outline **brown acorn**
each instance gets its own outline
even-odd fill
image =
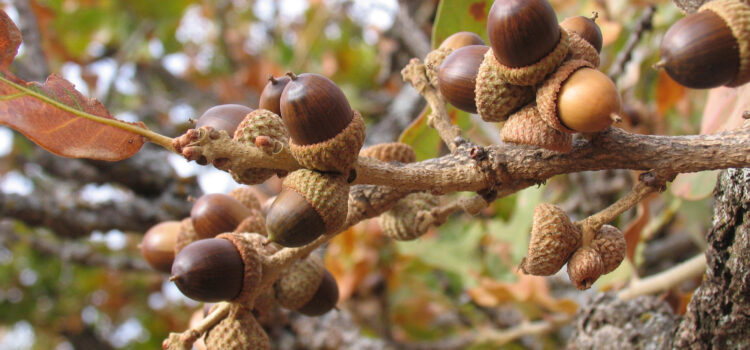
[[[449,36],[439,45],[438,49],[444,48],[448,48],[454,50],[463,47],[473,45],[485,45],[484,41],[480,36],[475,33],[466,31],[462,31],[453,34]]]
[[[348,184],[344,175],[332,173],[321,173],[306,169],[298,169],[287,176],[284,180],[282,190],[273,203],[266,217],[267,229],[270,240],[287,247],[295,247],[304,245],[311,242],[324,233],[334,232],[344,223],[348,210]]]
[[[195,127],[196,129],[204,126],[209,126],[217,130],[223,130],[227,132],[230,137],[235,133],[237,127],[247,114],[251,113],[254,110],[248,107],[236,104],[226,104],[212,107],[204,112],[201,117],[197,120]]]
[[[716,87],[721,85],[738,86],[750,81],[750,3],[733,0],[717,0],[704,3],[698,12],[689,15],[672,25],[663,38],[660,49],[661,61],[655,66],[664,68],[670,77],[680,84],[692,88],[702,89]]]
[[[580,248],[571,256],[567,266],[568,274],[571,281],[577,289],[582,290],[588,289],[602,275],[604,268],[601,256],[590,246]]]
[[[472,113],[477,113],[477,109],[475,99],[475,91],[476,81],[480,66],[489,47],[481,45],[472,45],[457,49],[448,56],[440,67],[438,75],[438,84],[441,94],[453,105],[457,108]]]
[[[177,286],[183,294],[192,299],[207,302],[215,302],[234,299],[242,290],[244,271],[244,265],[241,255],[233,243],[225,239],[211,238],[195,241],[184,248],[176,255],[172,268],[172,276],[170,280],[175,282]]]
[[[181,222],[175,221],[166,221],[158,224],[150,228],[144,235],[140,245],[141,253],[146,261],[155,269],[164,272],[169,273],[175,256],[174,249]]]
[[[601,51],[603,40],[601,30],[595,22],[597,15],[596,12],[592,18],[581,16],[568,17],[560,23],[561,27],[570,32],[574,32],[584,39],[594,47],[598,53]]]
[[[229,314],[206,333],[205,342],[208,349],[245,350],[270,350],[270,341],[264,329],[255,318],[251,310],[241,305],[233,304],[230,308]]]
[[[307,303],[297,309],[297,311],[308,316],[319,316],[326,313],[335,307],[338,302],[339,296],[339,291],[337,283],[335,279],[328,270],[324,270],[323,277],[315,293]]]
[[[337,304],[339,296],[338,286],[334,278],[323,266],[322,261],[316,256],[311,255],[295,263],[284,272],[274,285],[276,299],[282,307],[292,310],[296,310],[308,316],[319,316],[329,311]]]
[[[352,110],[344,94],[338,86],[328,78],[317,74],[305,73],[297,76],[290,75],[291,80],[285,87],[280,100],[281,116],[290,136],[290,150],[297,161],[304,167],[321,171],[334,171],[347,174],[357,158],[359,150],[364,142],[364,123],[359,113]]]
[[[562,267],[574,251],[580,247],[582,239],[580,229],[572,223],[566,213],[557,206],[541,202],[534,210],[530,241],[527,255],[521,262],[520,269],[527,274],[545,276],[554,274]]]
[[[270,75],[269,81],[264,88],[259,98],[259,108],[262,109],[268,110],[278,115],[281,115],[280,106],[280,99],[283,91],[286,86],[291,80],[289,76],[274,77]]]
[[[554,10],[547,0],[495,0],[488,14],[487,27],[491,47],[498,62],[509,67],[521,67],[530,65],[540,60],[553,50],[560,40],[560,30]]]
[[[591,247],[602,257],[603,266],[603,270],[602,274],[606,274],[611,272],[617,268],[623,260],[626,254],[627,246],[623,233],[616,227],[609,225],[603,225],[590,243]]]
[[[232,232],[245,218],[251,214],[251,210],[235,199],[228,195],[216,193],[201,196],[194,204],[191,210],[191,217],[195,231],[200,238],[211,238],[221,233],[228,232]]]

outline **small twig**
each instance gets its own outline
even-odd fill
[[[226,317],[229,313],[230,303],[226,302],[221,302],[214,307],[209,315],[202,319],[196,326],[181,333],[170,333],[168,338],[163,341],[162,348],[166,350],[188,350],[192,349],[193,343],[205,333]]]
[[[476,337],[476,343],[491,343],[494,345],[502,345],[524,336],[531,335],[539,335],[548,333],[558,329],[572,321],[575,316],[566,314],[555,314],[542,320],[531,322],[524,322],[514,327],[506,329],[498,330],[490,328],[479,331]]]
[[[632,299],[638,296],[664,291],[692,278],[702,275],[705,271],[707,263],[705,254],[702,253],[694,257],[663,272],[633,282],[625,289],[618,293],[618,297],[623,300],[627,300]]]
[[[614,81],[625,71],[625,67],[631,59],[634,50],[640,40],[646,32],[652,29],[652,19],[656,9],[654,5],[649,5],[644,11],[639,18],[636,25],[623,48],[619,52],[609,71],[609,75]]]

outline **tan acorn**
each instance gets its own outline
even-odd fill
[[[192,219],[188,217],[180,221],[177,238],[175,243],[174,252],[175,257],[185,246],[197,240],[201,239],[195,231],[193,226]]]
[[[221,233],[227,232],[231,232],[247,217],[251,214],[251,210],[235,199],[225,194],[215,193],[201,196],[194,204],[191,210],[191,217],[195,231],[200,238],[211,238]]]
[[[698,12],[687,16],[671,26],[663,38],[660,49],[661,60],[655,67],[663,67],[670,77],[682,85],[696,89],[710,88],[724,85],[732,87],[740,86],[750,81],[750,2],[734,0],[716,0],[703,3]]]
[[[603,40],[601,30],[595,22],[599,14],[595,13],[593,17],[576,16],[567,18],[560,23],[561,27],[569,32],[573,32],[585,40],[595,49],[597,53],[601,51]]]
[[[555,274],[567,262],[573,252],[580,247],[582,238],[580,229],[572,223],[563,210],[557,206],[541,202],[534,210],[531,234],[527,255],[521,262],[520,269],[527,274],[545,276]]]
[[[321,315],[329,311],[336,305],[339,296],[338,287],[334,278],[323,266],[322,261],[316,256],[311,255],[306,258],[298,261],[287,269],[274,284],[275,295],[279,305],[291,310],[296,310],[309,316]]]
[[[247,114],[253,112],[253,109],[248,107],[236,104],[226,104],[212,107],[205,111],[197,121],[195,127],[196,129],[205,126],[211,126],[213,129],[226,131],[230,137],[234,134],[237,127]]]
[[[271,348],[268,336],[263,328],[254,317],[252,310],[237,304],[233,304],[230,308],[229,314],[215,326],[208,331],[206,335],[205,342],[209,349],[243,350],[268,350]]]
[[[249,114],[238,126],[233,139],[236,141],[250,146],[259,148],[266,153],[270,155],[279,152],[288,145],[289,140],[286,128],[280,117],[272,112],[264,109],[259,109]],[[237,182],[250,185],[262,183],[273,175],[284,172],[282,170],[262,168],[248,168],[239,173],[230,169],[230,173]]]
[[[261,206],[260,202],[256,194],[256,190],[249,186],[241,186],[231,190],[228,194],[229,196],[237,200],[249,209],[260,210]]]
[[[358,157],[358,153],[364,142],[365,132],[364,121],[357,111],[352,110],[344,94],[338,86],[328,78],[317,74],[306,73],[298,75],[290,75],[291,80],[285,87],[280,100],[281,116],[290,136],[290,150],[295,159],[305,168],[323,171],[332,171],[347,174]]]
[[[424,215],[429,215],[430,210],[438,206],[439,202],[436,196],[428,193],[419,192],[421,193],[412,193],[398,201],[392,208],[380,215],[379,222],[382,230],[385,235],[393,239],[404,241],[413,240],[420,237],[426,233],[429,227],[420,221],[420,212]]]
[[[603,264],[603,270],[602,274],[606,274],[611,272],[617,268],[623,260],[626,254],[627,246],[623,233],[616,227],[609,225],[603,225],[590,243],[591,247],[601,256]]]
[[[266,217],[267,229],[270,240],[287,247],[295,247],[304,245],[311,242],[324,233],[334,232],[339,229],[346,219],[348,208],[348,191],[349,187],[346,176],[334,173],[323,173],[306,169],[299,169],[289,174],[284,180],[281,191],[270,208]]]
[[[582,290],[588,289],[603,274],[604,266],[601,256],[590,246],[586,246],[579,249],[571,256],[567,266],[568,274],[571,281],[577,289]]]
[[[180,226],[180,222],[176,221],[166,221],[158,224],[150,228],[144,235],[140,247],[141,253],[146,261],[155,269],[160,271],[169,273],[175,256],[174,249]]]
[[[541,117],[535,105],[533,103],[512,114],[502,127],[501,134],[503,142],[536,146],[559,152],[568,152],[572,150],[572,135],[555,129],[549,126]]]
[[[359,155],[363,157],[370,157],[386,162],[410,163],[416,161],[416,154],[413,148],[409,145],[404,143],[395,142],[393,143],[384,143],[365,148],[360,151]]]

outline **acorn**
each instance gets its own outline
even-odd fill
[[[458,32],[451,35],[442,42],[439,47],[426,55],[424,62],[425,68],[425,72],[432,86],[436,88],[438,87],[438,79],[439,69],[446,57],[455,50],[466,46],[475,45],[485,45],[484,41],[475,33],[463,31],[465,32]]]
[[[308,316],[319,316],[326,313],[335,307],[338,302],[339,296],[339,292],[338,285],[335,279],[328,270],[324,270],[323,278],[311,299],[304,305],[297,309],[298,312]]]
[[[157,270],[164,272],[169,273],[175,256],[174,249],[180,225],[179,221],[167,221],[159,223],[148,230],[144,235],[140,245],[141,253],[150,266]]]
[[[477,110],[480,116],[484,121],[491,122],[499,122],[504,121],[514,112],[534,100],[534,87],[516,85],[508,82],[503,75],[501,71],[505,68],[498,62],[490,49],[485,54],[476,79],[475,94],[475,98]]]
[[[568,262],[567,269],[569,277],[571,281],[577,289],[582,290],[590,288],[597,279],[602,275],[604,268],[601,256],[590,246],[585,246],[575,251]]]
[[[545,276],[554,274],[565,264],[573,253],[581,246],[582,240],[580,229],[572,223],[566,213],[556,205],[541,203],[534,208],[530,240],[527,255],[520,264],[520,269],[527,274]]]
[[[509,143],[530,145],[547,149],[558,152],[568,152],[572,150],[572,135],[555,129],[551,127],[542,119],[535,103],[533,103],[512,114],[502,127],[501,134],[502,141]]]
[[[609,225],[603,225],[599,230],[590,244],[593,249],[601,256],[603,264],[603,270],[602,274],[606,274],[611,272],[617,268],[623,260],[626,254],[627,246],[623,233],[616,227]]]
[[[227,132],[230,137],[234,134],[237,127],[247,114],[251,113],[253,109],[242,105],[234,104],[226,104],[212,107],[205,111],[197,121],[195,125],[195,129],[205,126],[209,126],[217,130],[223,130]]]
[[[310,255],[304,259],[297,261],[284,272],[274,285],[276,299],[281,306],[291,310],[296,310],[308,316],[319,316],[331,310],[338,301],[339,295],[338,286],[332,275],[324,267],[318,256]]]
[[[348,208],[348,190],[349,186],[344,175],[332,173],[321,173],[306,169],[298,169],[287,176],[283,181],[282,190],[269,209],[266,219],[269,239],[286,247],[295,247],[304,245],[311,242],[324,233],[334,232],[339,229],[346,219]]]
[[[386,162],[410,163],[416,161],[416,154],[413,148],[408,144],[397,142],[392,143],[384,143],[371,146],[360,151],[359,155],[363,157],[370,157]]]
[[[268,155],[276,154],[286,147],[288,147],[288,133],[280,117],[272,112],[264,109],[259,109],[246,116],[237,128],[232,139],[238,142],[253,147],[259,148]],[[237,183],[250,184],[258,184],[263,182],[275,174],[283,173],[283,171],[278,169],[258,168],[249,167],[242,170],[236,170],[236,166],[229,171]]]
[[[221,233],[227,232],[231,232],[247,217],[251,214],[251,210],[235,199],[225,194],[215,193],[201,196],[193,205],[190,215],[196,232],[200,238],[211,238]]]
[[[447,56],[440,67],[438,75],[438,85],[441,93],[446,99],[449,102],[457,108],[472,113],[477,113],[477,109],[475,99],[475,90],[477,75],[485,54],[490,47],[482,45],[472,45],[457,49]]]
[[[440,44],[438,48],[448,48],[454,50],[467,46],[474,45],[485,45],[484,41],[480,36],[475,33],[467,31],[461,31],[453,34],[449,36]]]
[[[205,342],[208,349],[245,350],[268,350],[271,348],[268,336],[253,314],[252,310],[241,305],[233,304],[230,308],[228,315],[206,333]]]
[[[298,75],[290,74],[291,81],[284,88],[280,102],[281,116],[290,136],[290,150],[295,159],[305,168],[323,171],[332,171],[347,174],[358,157],[358,153],[364,142],[365,130],[364,122],[358,112],[352,110],[344,94],[336,84],[322,75],[306,73]]]
[[[422,236],[428,231],[429,226],[420,221],[420,213],[430,215],[430,210],[438,206],[439,202],[437,197],[428,193],[420,192],[410,194],[398,201],[392,208],[380,215],[379,222],[382,230],[385,235],[393,239],[403,241],[413,240]]]
[[[689,15],[672,25],[663,38],[660,49],[661,61],[654,66],[658,68],[663,67],[669,76],[681,85],[697,89],[710,88],[724,85],[732,87],[742,85],[750,80],[750,3],[736,0],[718,0],[704,3],[698,12]]]
[[[558,43],[560,38],[560,30],[554,10],[547,0],[495,0],[488,14],[487,27],[491,47],[498,62],[508,67],[521,67],[530,65],[540,60],[552,51]]]
[[[188,245],[179,252],[175,258],[172,268],[170,280],[174,282],[183,294],[192,299],[207,302],[215,302],[232,299],[238,296],[242,290],[244,269],[242,257],[233,243],[225,239],[211,238],[196,241]]]
[[[265,86],[259,97],[259,108],[267,110],[281,116],[280,105],[280,99],[283,91],[286,86],[291,80],[289,76],[283,76],[279,77],[269,76],[269,81]]]
[[[184,247],[193,242],[197,240],[201,239],[195,231],[193,226],[192,219],[189,217],[181,220],[174,248],[174,255],[176,256]]]
[[[593,17],[576,16],[567,18],[560,23],[561,27],[569,32],[573,32],[575,33],[585,40],[595,48],[597,52],[601,51],[603,40],[601,30],[595,21],[598,17],[598,15],[595,11]]]

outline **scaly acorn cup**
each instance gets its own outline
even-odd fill
[[[423,211],[429,211],[438,206],[439,202],[436,196],[428,193],[412,193],[401,199],[389,210],[380,215],[379,222],[382,230],[385,235],[393,239],[403,241],[413,240],[420,237],[426,233],[429,227],[421,223],[419,219],[419,213]]]
[[[527,255],[520,264],[520,269],[527,274],[543,276],[552,275],[561,269],[573,252],[581,246],[582,240],[580,229],[573,224],[563,210],[557,206],[541,202],[534,210],[530,240]]]
[[[498,122],[505,121],[510,114],[534,100],[534,88],[527,86],[521,86],[512,84],[504,80],[500,72],[500,66],[490,49],[485,54],[477,75],[475,90],[475,100],[478,113],[483,120],[489,122]]]
[[[385,143],[374,145],[370,147],[362,149],[359,154],[361,156],[374,158],[386,162],[410,163],[416,161],[416,154],[414,150],[410,145],[403,143],[396,142],[394,143]]]
[[[552,75],[547,79],[537,91],[536,101],[541,117],[549,125],[557,130],[570,133],[579,132],[593,133],[603,130],[610,126],[617,117],[621,107],[620,95],[613,81],[603,73],[593,68],[591,63],[581,60],[567,61]]]
[[[569,49],[568,54],[565,60],[583,60],[589,62],[594,67],[598,67],[600,63],[600,56],[598,51],[586,40],[574,32],[569,32]]]
[[[627,246],[623,233],[616,227],[609,225],[603,225],[589,245],[601,256],[603,264],[603,270],[602,274],[606,274],[611,272],[617,268],[623,260],[626,254]]]
[[[205,126],[211,126],[213,129],[226,131],[229,136],[233,135],[237,127],[247,114],[251,113],[254,110],[245,106],[234,104],[226,104],[212,107],[205,111],[197,121],[195,127],[196,129]]]
[[[307,169],[299,169],[287,175],[282,184],[282,190],[270,208],[266,218],[269,239],[286,247],[295,247],[304,245],[311,242],[324,233],[334,232],[342,226],[348,213],[348,196],[349,186],[345,175],[334,173],[322,173]]]
[[[325,269],[321,260],[318,256],[312,254],[295,262],[285,270],[282,273],[279,278],[274,284],[275,297],[279,305],[290,310],[296,310],[308,303],[316,292],[323,278]]]
[[[274,154],[280,151],[285,147],[288,147],[288,134],[283,122],[279,116],[270,111],[262,109],[258,109],[249,114],[239,125],[234,135],[234,140],[247,145],[259,148],[269,155]],[[245,184],[258,184],[263,182],[275,174],[283,171],[277,169],[257,168],[249,168],[239,173],[230,170],[229,172],[237,182]]]
[[[184,247],[193,242],[201,239],[195,231],[193,226],[192,219],[188,217],[180,221],[180,225],[177,236],[174,249],[174,256],[176,256]]]
[[[540,60],[554,50],[560,39],[560,30],[555,13],[551,5],[545,0],[495,0],[488,14],[487,29],[491,46],[498,61],[508,67],[522,67],[530,65]]]
[[[302,167],[322,171],[332,171],[347,174],[358,157],[358,153],[364,142],[365,132],[364,121],[358,112],[352,110],[344,94],[338,86],[328,78],[317,74],[307,73],[296,76],[290,75],[291,80],[285,87],[280,99],[281,116],[290,136],[290,149],[292,154]]]
[[[503,80],[511,84],[523,86],[533,86],[543,81],[547,75],[553,72],[565,59],[569,51],[569,36],[566,30],[560,29],[560,36],[557,45],[545,56],[539,60],[527,66],[515,67],[506,66],[498,62],[498,72]]]
[[[594,13],[594,16],[590,18],[581,16],[568,17],[560,23],[560,26],[570,34],[574,34],[583,39],[595,49],[598,54],[601,50],[603,42],[601,30],[595,21],[598,17],[598,13]]]
[[[477,75],[485,53],[489,50],[489,47],[482,45],[472,45],[457,49],[450,54],[445,60],[441,66],[438,73],[438,86],[441,93],[447,101],[457,108],[472,113],[477,113],[477,108],[475,100],[475,90]]]
[[[260,210],[261,206],[259,199],[256,195],[255,190],[248,186],[241,186],[231,190],[228,194],[229,196],[237,200],[249,209]]]
[[[452,34],[442,42],[438,48],[430,52],[425,58],[424,62],[426,69],[426,74],[432,86],[437,87],[438,85],[438,72],[440,67],[447,56],[456,49],[466,46],[473,45],[485,45],[484,41],[476,34],[471,32],[463,31]]]
[[[157,270],[169,273],[175,256],[174,250],[180,226],[180,222],[176,221],[167,221],[159,223],[151,228],[144,234],[140,247],[141,253],[150,266]]]
[[[503,126],[501,131],[501,135],[503,142],[531,145],[563,153],[568,152],[572,150],[572,134],[565,133],[551,127],[545,122],[541,118],[535,104],[532,103],[523,108],[510,116]]]
[[[211,238],[221,233],[227,232],[231,232],[247,217],[251,214],[251,210],[235,199],[228,195],[219,193],[202,195],[194,204],[191,210],[191,217],[194,229],[200,238]]]
[[[750,2],[733,0],[717,0],[703,3],[698,12],[689,15],[674,24],[666,33],[661,44],[660,51],[662,59],[655,67],[663,67],[671,78],[685,86],[699,89],[716,87],[722,85],[733,87],[742,85],[750,81]]]
[[[582,290],[588,289],[603,274],[604,266],[601,256],[590,246],[586,246],[580,248],[571,256],[567,266],[568,275],[571,281],[577,289]]]
[[[313,297],[304,305],[296,311],[308,316],[319,316],[326,313],[335,307],[338,302],[339,296],[339,292],[338,285],[335,279],[328,270],[324,270],[324,276]]]
[[[233,232],[238,233],[257,233],[263,236],[267,236],[267,231],[265,217],[261,211],[253,209],[251,210],[251,214],[247,217],[235,228]]]
[[[225,233],[217,236],[217,239],[224,239],[229,241],[234,245],[241,256],[243,265],[243,274],[241,290],[234,298],[230,299],[233,302],[247,305],[254,300],[259,293],[258,287],[261,281],[267,254],[275,251],[268,248],[263,247],[267,242],[265,237],[256,233]]]
[[[252,310],[241,305],[234,304],[230,306],[229,314],[215,326],[209,330],[206,334],[205,342],[208,349],[245,350],[270,350],[270,341],[265,331],[255,318],[253,314]]]
[[[274,77],[270,75],[269,81],[264,88],[259,98],[259,108],[270,111],[277,115],[281,115],[280,106],[280,100],[283,90],[291,80],[289,76]]]

